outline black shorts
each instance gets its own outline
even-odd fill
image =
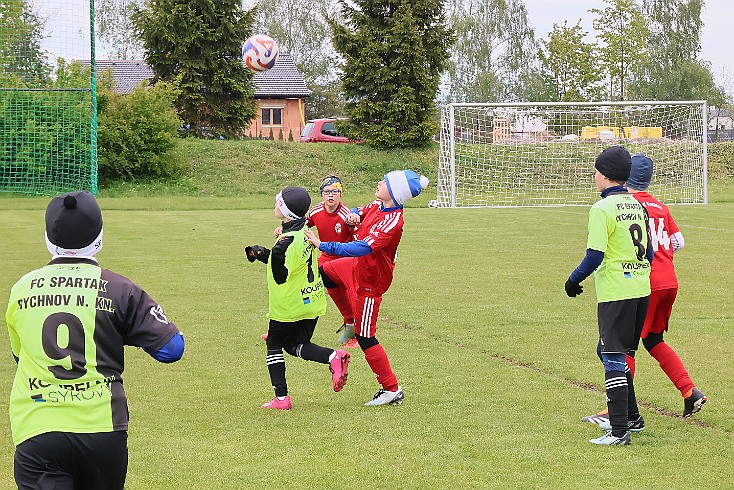
[[[280,322],[276,320],[270,320],[268,327],[268,337],[265,343],[269,350],[278,349],[285,349],[291,356],[295,355],[295,349],[298,344],[303,344],[310,342],[319,319],[317,317],[293,322]]]
[[[598,322],[602,353],[622,353],[627,354],[637,350],[648,307],[649,295],[645,297],[598,303]]]
[[[88,433],[48,432],[28,439],[17,446],[14,458],[14,477],[19,490],[34,489],[74,490],[122,490],[124,487],[128,463],[127,431],[115,431],[100,433]]]

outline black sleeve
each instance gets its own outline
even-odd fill
[[[95,340],[98,344],[102,343],[110,344],[109,330],[101,327],[113,322],[124,344],[143,348],[148,352],[156,352],[168,342],[179,330],[173,322],[169,321],[160,305],[139,286],[123,276],[113,273],[108,270],[102,269],[101,279],[105,281],[104,292],[99,294],[112,299],[113,312],[98,310],[96,319],[98,327],[95,332]]]
[[[270,257],[270,262],[273,274],[274,281],[278,284],[283,284],[286,282],[288,275],[288,270],[285,265],[285,256],[287,248],[293,241],[293,236],[287,236],[278,240],[278,241],[273,248]]]

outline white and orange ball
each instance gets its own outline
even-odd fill
[[[259,72],[267,71],[275,65],[279,54],[277,43],[271,37],[261,34],[257,34],[248,38],[244,43],[242,53],[243,61],[247,67],[254,71]]]

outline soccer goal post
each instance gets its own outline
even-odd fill
[[[0,11],[0,192],[46,195],[75,190],[97,191],[97,135],[94,24],[94,0],[5,0]],[[74,64],[74,60],[91,60],[92,71]]]
[[[653,160],[655,167],[649,191],[666,204],[707,203],[706,118],[706,101],[638,101],[632,102],[560,103],[457,103],[442,107],[437,190],[439,207],[491,207],[589,205],[599,199],[593,178],[595,158],[605,147],[622,144],[633,154],[642,152]]]

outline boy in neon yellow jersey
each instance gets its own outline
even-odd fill
[[[285,376],[286,368],[282,349],[294,356],[328,365],[332,373],[332,387],[335,392],[341,391],[347,380],[350,354],[343,350],[334,350],[314,344],[311,340],[319,317],[326,312],[326,294],[323,282],[318,270],[317,250],[308,240],[304,232],[306,225],[306,215],[312,201],[306,189],[290,186],[283,189],[276,197],[274,212],[276,217],[282,220],[282,230],[272,250],[257,245],[245,247],[246,258],[251,262],[258,260],[266,264],[269,299],[269,326],[266,340],[267,350],[266,361],[275,396],[271,401],[264,404],[260,408],[287,410],[292,408]]]
[[[626,354],[633,357],[638,346],[650,295],[650,265],[653,255],[647,230],[647,214],[643,206],[623,187],[630,175],[631,156],[623,146],[606,148],[596,159],[594,180],[603,198],[592,206],[589,215],[587,250],[586,256],[566,281],[565,288],[568,297],[574,297],[583,292],[582,281],[594,271],[598,306],[599,341],[597,350],[605,369],[605,387],[611,430],[590,442],[601,445],[630,445],[630,430],[640,430],[645,426],[637,406],[632,377],[625,359]]]
[[[100,266],[95,257],[102,247],[103,228],[101,211],[93,195],[87,192],[71,192],[52,198],[46,209],[46,246],[54,258],[45,266],[27,274],[12,287],[6,316],[12,352],[18,364],[10,401],[11,428],[16,449],[14,475],[19,488],[67,488],[122,489],[125,483],[128,460],[127,436],[128,411],[122,377],[125,345],[141,347],[158,362],[168,363],[178,361],[184,353],[184,340],[180,331],[165,315],[162,308],[140,287],[128,279]]]

